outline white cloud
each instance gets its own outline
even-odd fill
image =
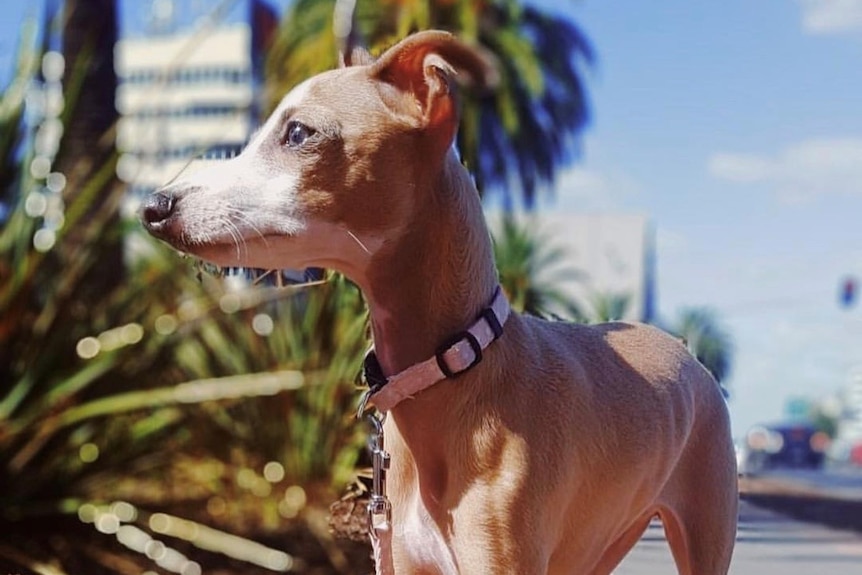
[[[715,176],[735,182],[745,183],[762,181],[770,178],[775,169],[772,162],[764,158],[748,155],[728,153],[716,153],[709,160],[709,172]]]
[[[802,25],[805,32],[819,35],[857,32],[862,31],[862,0],[797,0],[802,10]]]
[[[862,194],[862,138],[810,139],[788,146],[772,156],[732,153],[716,153],[709,159],[708,170],[714,177],[737,183],[759,183],[771,186],[782,202],[789,203],[805,202],[826,194]]]

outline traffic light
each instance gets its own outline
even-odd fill
[[[858,288],[856,277],[848,277],[843,280],[840,288],[839,301],[840,305],[845,308],[848,308],[852,306],[856,303]]]

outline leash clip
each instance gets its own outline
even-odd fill
[[[371,413],[366,416],[366,420],[370,422],[373,428],[369,441],[369,449],[372,460],[372,485],[370,499],[367,508],[369,529],[373,533],[382,528],[386,530],[391,522],[391,504],[386,494],[386,473],[390,466],[390,455],[384,450],[384,441],[383,424],[386,418],[386,414],[377,414]],[[363,397],[363,408],[367,398]]]

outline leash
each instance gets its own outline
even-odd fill
[[[437,350],[433,357],[391,377],[386,377],[372,347],[365,356],[362,375],[368,387],[361,397],[356,416],[367,420],[372,428],[368,443],[372,461],[372,487],[367,510],[367,518],[375,565],[376,575],[393,575],[391,503],[386,494],[386,473],[390,465],[390,455],[385,451],[383,426],[387,412],[403,400],[446,378],[453,378],[477,365],[482,359],[482,351],[502,335],[504,325],[512,309],[502,290],[498,285],[490,306],[484,309],[470,327],[449,340]],[[376,407],[375,411],[366,413],[369,402]]]

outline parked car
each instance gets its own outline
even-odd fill
[[[743,461],[741,466],[746,473],[755,473],[777,469],[820,469],[823,465],[826,451],[829,447],[830,439],[827,434],[806,423],[788,423],[784,424],[760,425],[751,428],[746,436]]]

